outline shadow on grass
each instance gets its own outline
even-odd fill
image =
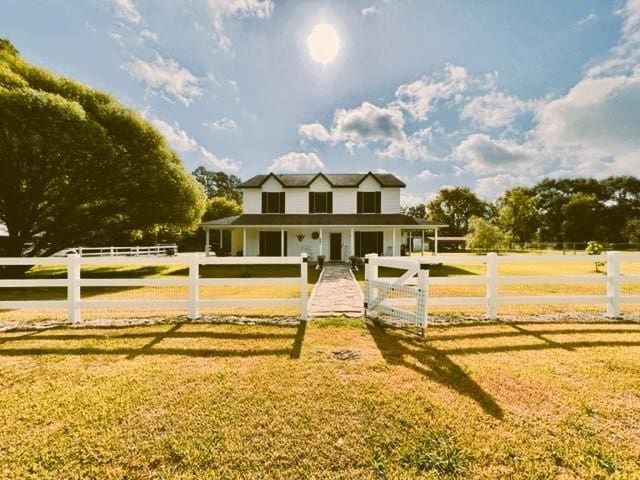
[[[384,328],[378,323],[374,324],[367,322],[367,328],[387,364],[403,366],[456,391],[472,399],[488,414],[497,419],[502,419],[504,415],[503,410],[490,395],[442,351],[430,346],[422,339],[394,329]],[[412,358],[417,364],[410,361]]]
[[[281,325],[275,326],[280,330],[286,329],[290,332],[266,332],[262,333],[244,332],[179,331],[187,322],[176,323],[161,331],[147,332],[130,332],[111,334],[113,328],[106,328],[103,333],[76,333],[65,328],[29,332],[21,335],[0,337],[0,346],[17,341],[52,341],[71,342],[81,340],[102,340],[106,341],[121,340],[150,339],[147,343],[140,347],[71,347],[67,346],[55,347],[48,346],[25,348],[0,348],[0,356],[75,355],[125,355],[127,359],[133,359],[139,356],[160,355],[169,355],[199,357],[243,357],[283,355],[295,360],[300,358],[307,322],[301,320],[297,326]],[[291,348],[252,349],[163,348],[156,346],[164,340],[169,339],[208,339],[238,341],[247,340],[292,340]]]
[[[513,338],[528,336],[533,336],[549,344],[550,347],[568,349],[572,348],[570,343],[565,343],[553,341],[543,336],[554,335],[597,334],[636,334],[640,335],[640,324],[636,323],[628,323],[626,326],[637,325],[637,328],[593,328],[593,327],[581,329],[559,328],[559,325],[544,323],[547,328],[541,329],[527,329],[526,326],[531,325],[541,325],[541,322],[520,322],[516,323],[504,322],[498,322],[516,331],[482,332],[431,336],[429,342],[482,339]],[[479,323],[475,326],[492,325],[496,324]],[[612,325],[612,323],[604,323],[601,325]],[[618,324],[621,322],[614,322]]]
[[[591,327],[583,329],[560,328],[555,324],[543,329],[524,328],[527,324],[504,323],[512,331],[469,333],[435,336],[426,340],[407,333],[403,330],[392,327],[385,328],[380,324],[367,322],[367,328],[386,362],[392,365],[397,365],[409,368],[458,392],[472,399],[487,413],[498,419],[503,418],[503,411],[493,398],[452,360],[449,356],[458,355],[484,354],[526,351],[541,351],[553,349],[560,349],[572,353],[581,348],[616,347],[640,347],[640,340],[606,340],[600,339],[577,341],[558,341],[548,338],[549,335],[579,335],[636,334],[640,336],[640,328],[621,327],[617,328],[601,328]],[[509,339],[532,337],[542,341],[537,344],[520,344],[443,348],[435,348],[432,344],[443,341],[495,339],[503,337]]]

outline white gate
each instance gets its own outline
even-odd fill
[[[364,307],[366,316],[376,318],[380,315],[389,317],[393,320],[419,327],[423,333],[427,324],[428,316],[427,300],[428,294],[428,271],[429,265],[413,260],[384,257],[379,257],[375,254],[365,255],[365,274]],[[387,267],[406,271],[401,276],[382,280],[379,275],[379,267]],[[417,274],[417,282],[415,278]]]

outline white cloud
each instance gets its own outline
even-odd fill
[[[579,27],[595,21],[599,18],[598,17],[595,13],[591,12],[586,16],[582,18],[575,23],[575,25]]]
[[[318,123],[314,123],[310,124],[305,124],[299,125],[298,129],[298,133],[303,137],[307,139],[312,140],[323,142],[329,142],[333,141],[333,137],[322,124]]]
[[[401,195],[400,202],[403,207],[410,207],[428,203],[436,197],[436,192],[417,193],[411,192],[402,192]]]
[[[623,17],[623,26],[619,42],[606,57],[590,67],[583,78],[563,96],[548,102],[537,110],[535,119],[537,123],[531,137],[541,144],[547,156],[559,158],[559,172],[573,171],[577,174],[601,177],[614,172],[618,174],[637,174],[640,151],[640,76],[640,0],[628,0],[616,13]]]
[[[227,172],[238,172],[240,165],[236,160],[226,158],[220,158],[197,142],[197,140],[189,136],[186,131],[182,130],[177,122],[173,125],[159,119],[155,118],[150,121],[165,138],[171,147],[175,150],[182,153],[193,152],[197,152],[205,163],[210,167]]]
[[[517,117],[522,114],[535,108],[537,102],[531,101],[524,101],[514,96],[497,91],[492,91],[484,95],[475,97],[468,103],[464,107],[460,115],[460,119],[469,119],[477,127],[483,129],[491,129],[502,128],[510,126]]]
[[[147,29],[143,29],[139,36],[143,39],[147,39],[155,42],[158,43],[159,41],[158,35],[154,32]]]
[[[142,18],[133,1],[134,0],[114,0],[115,4],[115,13],[118,18],[126,21],[131,23],[138,24],[141,22]]]
[[[371,5],[371,6],[366,7],[361,10],[361,14],[363,18],[365,18],[370,15],[374,15],[377,11],[377,7],[375,5]]]
[[[237,161],[227,158],[220,158],[218,157],[207,149],[201,146],[199,146],[198,150],[207,165],[216,169],[221,170],[227,172],[238,172],[240,165]]]
[[[187,69],[171,59],[165,59],[156,53],[156,58],[151,62],[146,62],[136,57],[129,63],[123,65],[122,68],[126,71],[133,77],[145,83],[149,91],[156,93],[159,91],[165,95],[175,98],[186,106],[188,106],[198,97],[202,95],[203,91],[200,85],[202,81]]]
[[[529,176],[515,175],[508,173],[504,173],[478,179],[474,190],[477,195],[485,200],[494,201],[502,195],[507,190],[519,186],[531,186],[534,182],[534,178]]]
[[[535,119],[539,122],[535,133],[548,146],[563,146],[586,149],[603,156],[626,154],[640,149],[640,78],[639,70],[636,74],[628,76],[621,75],[596,78],[584,78],[569,91],[565,96],[550,102],[538,111]]]
[[[197,150],[198,144],[194,138],[189,137],[187,133],[183,130],[182,130],[177,122],[173,125],[170,124],[162,120],[156,118],[151,120],[152,124],[160,131],[171,147],[180,152],[189,152]]]
[[[324,168],[324,164],[316,154],[312,152],[308,153],[304,152],[290,152],[275,159],[269,168],[269,171],[281,173],[289,172],[289,173],[318,171]]]
[[[469,79],[469,74],[463,66],[447,64],[444,68],[444,72],[441,74],[425,76],[411,83],[402,85],[396,90],[397,105],[411,114],[415,119],[422,120],[426,120],[429,113],[433,111],[436,104],[440,101],[453,99],[467,88]]]
[[[435,173],[428,169],[424,169],[424,170],[417,174],[416,177],[417,178],[421,180],[429,180],[437,178],[439,175]]]
[[[404,118],[402,112],[394,106],[380,107],[365,101],[360,106],[350,109],[339,109],[335,111],[332,125],[329,130],[319,123],[300,125],[298,129],[300,135],[307,139],[323,142],[342,143],[351,153],[356,148],[362,148],[371,144],[383,144],[382,148],[376,150],[376,154],[382,157],[395,158],[403,158],[414,161],[427,155],[425,147],[420,144],[421,134],[409,137],[404,130]]]
[[[232,43],[229,37],[225,33],[225,18],[233,16],[240,18],[248,18],[250,17],[263,19],[271,16],[274,6],[272,0],[208,0],[208,4],[214,31],[212,36],[220,49],[228,51],[232,50]]]
[[[536,156],[536,151],[532,148],[518,144],[514,142],[495,140],[485,134],[471,134],[454,149],[453,156],[463,159],[467,161],[467,169],[475,173],[489,173],[511,169],[517,164],[521,164],[529,162],[529,169],[535,166]]]
[[[239,128],[236,122],[232,119],[225,117],[223,117],[215,121],[205,122],[203,125],[213,131],[223,131],[230,132],[237,131]]]

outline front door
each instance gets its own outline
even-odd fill
[[[341,233],[330,233],[330,260],[335,261],[341,261],[341,250],[342,246]]]

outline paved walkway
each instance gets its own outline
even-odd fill
[[[346,316],[347,317],[360,317],[364,315],[362,294],[358,284],[354,281],[346,264],[329,264],[324,267],[321,281],[316,286],[312,297],[308,306],[308,317]]]

